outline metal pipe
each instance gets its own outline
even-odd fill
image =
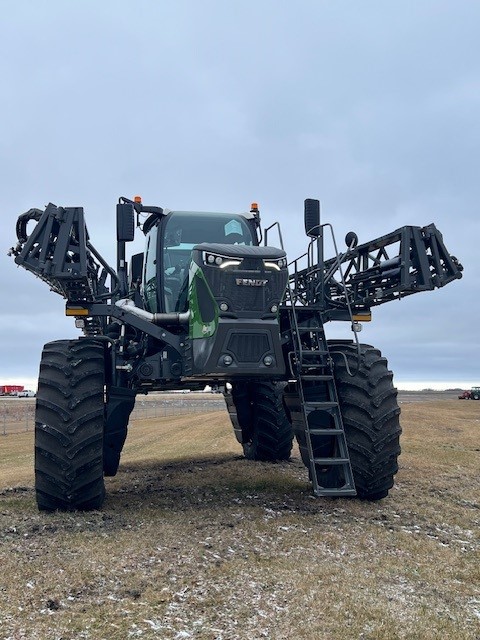
[[[189,323],[190,313],[189,311],[181,313],[151,313],[136,306],[132,300],[128,299],[122,299],[115,302],[115,305],[121,308],[125,311],[129,312],[156,325],[169,325],[178,324],[180,325]]]

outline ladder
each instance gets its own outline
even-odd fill
[[[313,486],[313,491],[316,496],[356,496],[356,491],[346,438],[333,373],[333,364],[330,356],[322,322],[318,313],[304,309],[297,311],[293,303],[289,308],[293,337],[294,351],[290,353],[290,365],[296,381],[293,386],[293,392],[285,396],[291,414],[293,427],[298,441],[304,463],[309,462],[309,473]]]

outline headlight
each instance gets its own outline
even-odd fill
[[[242,261],[240,260],[233,260],[225,259],[220,266],[221,269],[226,268],[232,266],[238,266],[240,265]]]
[[[205,252],[204,251],[203,258],[204,263],[213,266],[215,265],[221,268],[226,268],[234,266],[238,266],[242,263],[243,259],[232,259],[226,256]]]
[[[265,260],[263,261],[265,269],[277,270],[278,271],[287,266],[287,262],[285,258],[280,258],[280,259],[273,261],[269,261]]]

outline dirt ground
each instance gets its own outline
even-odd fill
[[[396,484],[387,499],[374,503],[314,498],[296,448],[291,462],[271,465],[243,460],[224,411],[135,421],[131,427],[119,474],[106,480],[108,496],[102,512],[38,514],[33,489],[32,432],[0,437],[0,640],[34,639],[51,640],[148,638],[225,640],[270,638],[275,639],[480,640],[480,403],[445,400],[402,403],[403,449]]]

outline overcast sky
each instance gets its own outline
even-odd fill
[[[321,199],[323,220],[333,223],[339,240],[353,228],[363,243],[406,224],[425,225],[433,221],[442,231],[446,245],[465,265],[464,278],[441,290],[417,295],[374,310],[374,321],[361,334],[362,340],[382,348],[401,388],[408,382],[456,384],[480,383],[480,351],[477,321],[480,309],[478,256],[480,184],[480,4],[474,0],[435,1],[207,0],[77,0],[1,0],[0,71],[2,82],[0,155],[1,251],[0,384],[15,380],[28,384],[37,376],[40,353],[45,341],[78,336],[72,320],[64,318],[64,301],[5,255],[14,241],[17,214],[48,203],[85,208],[90,237],[98,250],[114,260],[115,206],[118,196],[141,194],[145,202],[175,209],[245,211],[252,200],[260,203],[263,222],[281,221],[290,259],[303,252],[307,242],[303,230],[303,200],[308,197]]]

